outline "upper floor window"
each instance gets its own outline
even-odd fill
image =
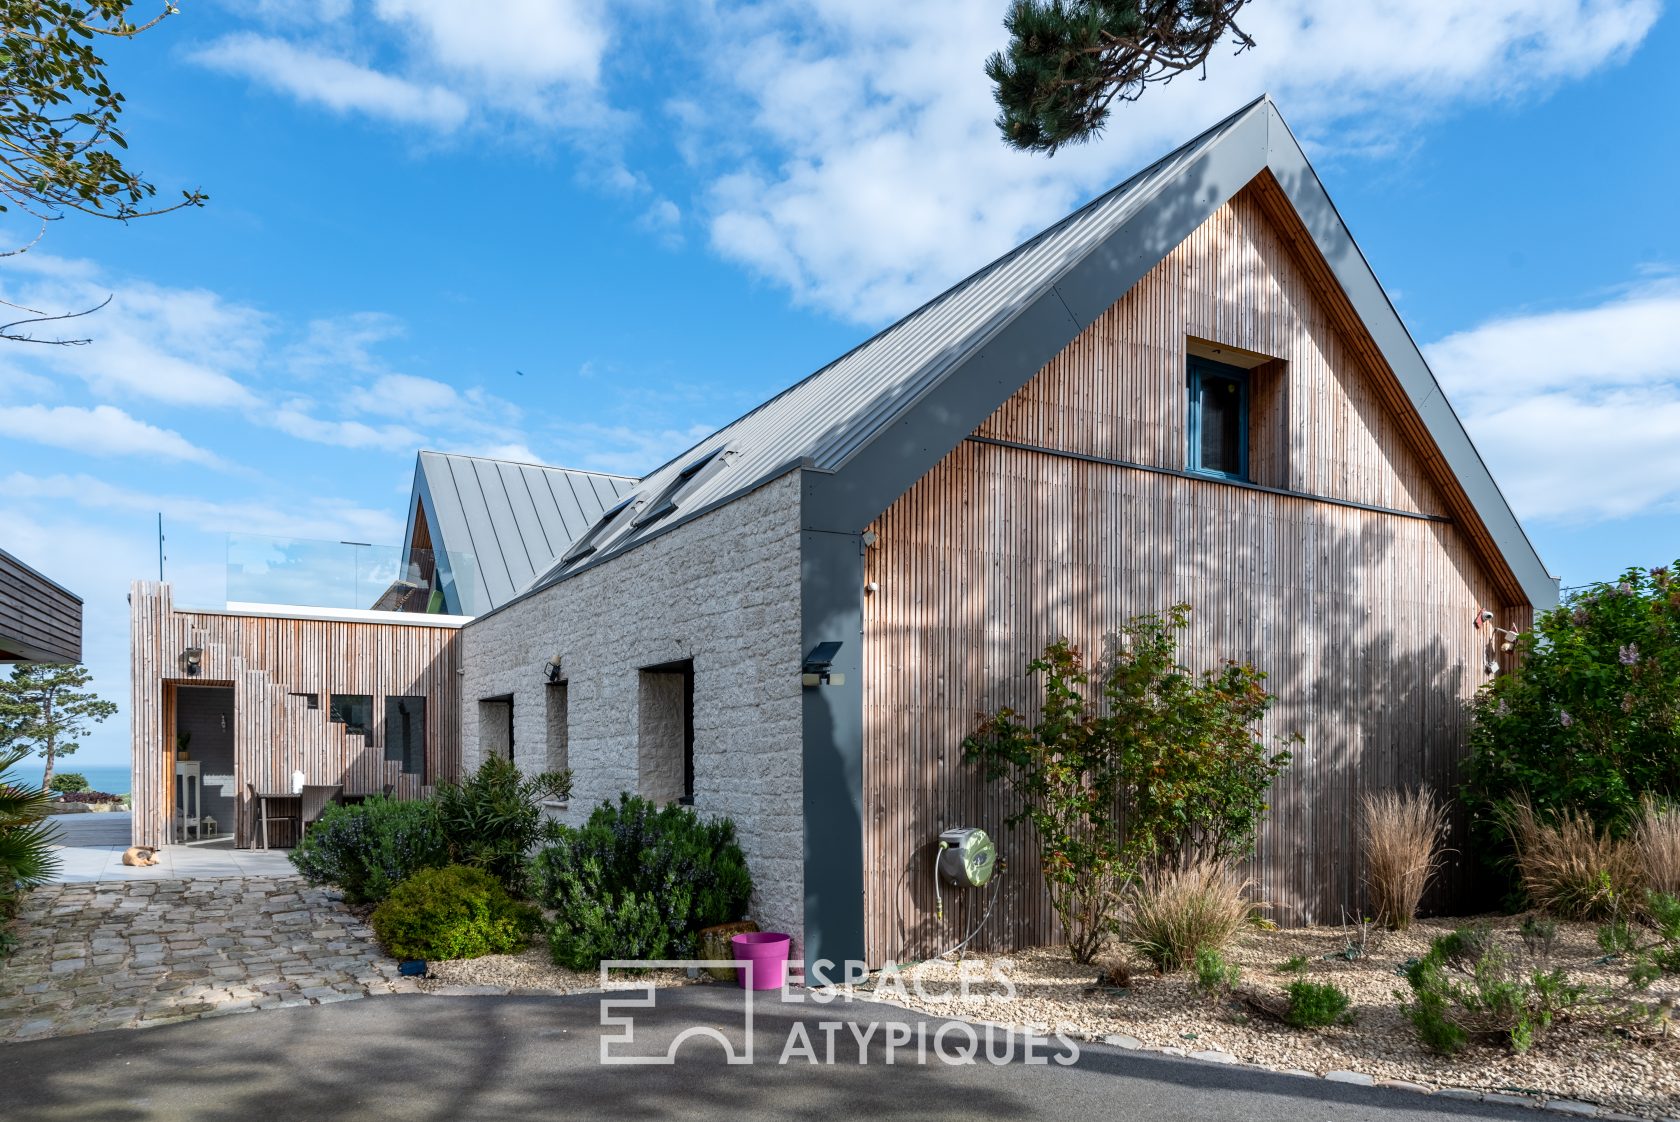
[[[1249,480],[1248,447],[1249,419],[1248,383],[1249,370],[1192,355],[1188,358],[1189,442],[1187,465],[1191,471],[1244,481]]]

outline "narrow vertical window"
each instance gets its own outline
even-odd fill
[[[1248,371],[1192,355],[1188,360],[1189,442],[1187,462],[1189,470],[1236,480],[1248,481]]]
[[[640,794],[657,803],[677,802],[690,806],[694,800],[694,672],[692,659],[643,668],[640,674],[640,700],[638,716],[638,764]]]
[[[546,714],[547,722],[546,771],[560,771],[569,767],[569,686],[565,680],[549,683],[546,687]]]
[[[385,728],[385,760],[400,763],[403,774],[420,774],[424,782],[425,767],[426,698],[421,696],[387,696],[386,701]]]
[[[483,699],[479,703],[479,746],[481,759],[493,756],[511,761],[515,761],[513,726],[513,699],[510,694],[499,697]]]

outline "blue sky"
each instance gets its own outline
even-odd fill
[[[1680,156],[1679,19],[1655,0],[1449,0],[1396,14],[1374,0],[1260,0],[1245,24],[1260,46],[1120,109],[1102,141],[1048,159],[1008,151],[997,141],[981,59],[1002,43],[1001,0],[691,2],[519,0],[477,6],[439,0],[194,0],[156,30],[107,54],[127,95],[132,161],[165,190],[204,187],[208,207],[126,225],[67,218],[26,254],[0,260],[0,298],[39,308],[113,304],[78,324],[95,342],[68,350],[0,344],[0,544],[85,596],[87,656],[103,692],[126,705],[126,582],[156,574],[155,517],[164,513],[171,577],[183,602],[221,602],[226,532],[397,542],[417,447],[431,447],[640,474],[1265,89],[1275,96],[1549,565],[1569,585],[1680,557],[1680,224],[1672,219]],[[89,738],[78,763],[126,761],[126,713]],[[35,231],[0,222],[14,244]]]

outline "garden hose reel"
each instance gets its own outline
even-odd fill
[[[977,828],[953,828],[940,834],[937,867],[939,876],[953,886],[966,889],[984,887],[990,880],[997,867],[997,848],[985,831]]]

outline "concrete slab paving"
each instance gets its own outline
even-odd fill
[[[296,874],[284,850],[234,849],[231,837],[180,845],[167,845],[158,851],[159,864],[147,867],[123,866],[121,856],[131,843],[132,813],[126,812],[57,815],[53,820],[60,832],[61,844],[53,848],[62,865],[55,883],[82,883],[102,881],[154,881],[240,877],[281,877]]]

